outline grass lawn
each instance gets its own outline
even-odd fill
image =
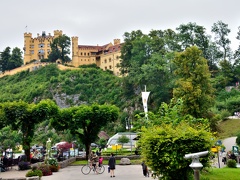
[[[219,128],[221,129],[221,132],[219,134],[219,138],[222,139],[234,136],[237,136],[238,133],[240,133],[240,119],[231,119],[223,121],[222,120],[219,124]]]
[[[225,167],[227,168],[215,168],[209,169],[209,172],[205,172],[201,173],[200,178],[202,180],[239,180],[240,178],[240,168],[229,168]]]

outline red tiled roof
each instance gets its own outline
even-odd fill
[[[100,131],[98,135],[99,138],[107,140],[111,137],[105,132],[103,131]]]
[[[107,45],[100,46],[86,45],[78,45],[78,48],[81,49],[95,49],[99,51],[103,50],[107,50],[106,49],[109,44],[105,44]]]

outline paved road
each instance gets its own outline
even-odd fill
[[[51,176],[45,176],[41,179],[44,180],[77,180],[81,179],[88,180],[96,179],[101,180],[112,179],[130,180],[128,179],[134,180],[138,180],[145,179],[147,178],[143,176],[142,173],[141,165],[128,165],[124,166],[118,165],[116,166],[115,175],[117,177],[113,178],[110,178],[110,174],[107,171],[107,166],[105,166],[105,172],[102,174],[97,175],[92,172],[89,172],[91,173],[87,175],[83,175],[80,168],[83,166],[69,166],[66,168],[60,170],[60,172],[55,173]]]
[[[83,175],[81,171],[81,166],[69,166],[65,168],[58,170],[60,171],[52,174],[54,175],[48,176],[44,176],[40,179],[43,180],[80,180],[78,179],[89,180],[95,179],[102,180],[110,179],[119,180],[138,180],[145,179],[147,178],[142,175],[142,172],[141,165],[128,165],[124,166],[118,165],[116,167],[115,174],[116,178],[110,178],[110,174],[107,171],[107,166],[105,166],[105,172],[102,174],[98,174],[100,175],[95,174],[91,171],[89,175]],[[3,178],[8,178],[25,177],[25,175],[27,171],[18,171],[15,169],[13,169],[7,172],[0,173],[0,177]]]
[[[226,147],[226,152],[230,151],[231,149],[232,151],[232,146],[235,146],[236,144],[236,138],[238,137],[229,137],[231,138],[227,138],[222,141],[224,146]]]

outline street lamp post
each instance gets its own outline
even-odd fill
[[[132,156],[132,145],[131,132],[130,131],[133,126],[132,125],[132,121],[130,117],[128,119],[127,116],[125,119],[126,123],[126,129],[128,130],[130,138],[130,142],[131,154]]]

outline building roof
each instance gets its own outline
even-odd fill
[[[102,131],[100,131],[98,135],[99,138],[102,139],[108,140],[110,137],[106,132]]]
[[[118,138],[124,135],[128,137],[130,141],[131,142],[124,144],[127,146],[134,146],[136,145],[136,141],[135,138],[137,137],[137,133],[131,132],[120,132],[116,134],[109,139],[107,143],[108,146],[116,145],[118,142]]]

